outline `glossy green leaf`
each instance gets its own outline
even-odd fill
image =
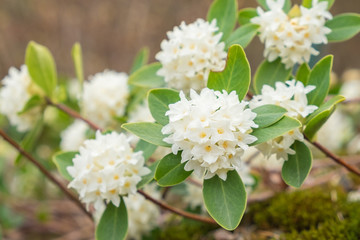
[[[141,151],[143,152],[143,156],[145,160],[145,161],[149,159],[152,154],[154,153],[158,146],[155,145],[145,141],[141,139],[140,139],[137,144],[134,151],[137,152],[137,151]]]
[[[151,171],[150,173],[144,176],[143,175],[141,181],[137,184],[137,188],[139,189],[143,188],[146,184],[150,183],[154,178],[156,169],[160,161],[157,161],[155,162],[148,167]]]
[[[128,82],[130,84],[136,86],[147,88],[154,88],[161,87],[165,85],[165,82],[163,77],[157,75],[157,71],[162,67],[160,63],[153,63],[142,67],[130,75]]]
[[[47,96],[51,97],[56,87],[57,83],[57,73],[54,59],[48,48],[45,47],[32,41],[28,45],[26,51],[25,62],[28,68],[29,74],[33,82],[41,88]]]
[[[72,48],[71,53],[73,59],[75,70],[76,75],[77,79],[80,81],[81,87],[85,79],[84,78],[83,66],[82,51],[81,46],[79,43],[75,43]]]
[[[307,117],[305,122],[306,126],[304,133],[310,140],[312,140],[317,132],[330,116],[335,109],[336,104],[337,104],[345,100],[346,99],[342,96],[336,96],[322,105],[314,112]]]
[[[141,122],[137,123],[126,123],[121,126],[124,129],[134,134],[143,140],[158,146],[170,147],[172,145],[168,145],[170,144],[164,142],[163,140],[166,136],[161,133],[162,125],[156,123],[146,122]]]
[[[176,102],[180,100],[179,92],[175,90],[169,89],[154,89],[148,92],[148,103],[150,111],[154,119],[159,123],[163,125],[166,125],[169,121],[168,117],[164,115],[169,109],[169,104],[175,103]]]
[[[181,152],[180,152],[176,155],[175,155],[171,153],[167,155],[162,159],[161,159],[159,164],[157,167],[155,174],[155,178],[157,181],[158,185],[163,186],[161,187],[172,186],[178,184],[184,181],[187,177],[191,175],[192,171],[185,171],[184,167],[186,163],[181,163]]]
[[[308,82],[309,77],[311,70],[307,63],[303,63],[302,66],[301,64],[297,71],[296,78],[297,81],[300,81],[306,86]]]
[[[269,105],[264,105],[251,110],[257,114],[257,115],[254,121],[259,127],[257,128],[262,128],[267,127],[275,123],[281,119],[287,112],[287,110],[279,106],[275,105]]]
[[[122,197],[118,208],[111,203],[107,204],[107,206],[102,216],[98,225],[97,226],[95,236],[96,240],[122,240],[126,238],[128,227],[128,219],[126,205]]]
[[[312,6],[312,0],[303,0],[302,5],[307,8],[311,8]],[[328,9],[330,9],[334,3],[336,1],[334,0],[319,0],[319,2],[325,1],[328,2]]]
[[[238,21],[240,25],[244,25],[250,23],[250,20],[254,17],[258,16],[257,12],[255,8],[244,8],[240,10],[238,14]]]
[[[331,42],[339,42],[347,40],[351,38],[360,32],[360,14],[352,13],[344,13],[346,14],[341,14],[336,16],[332,19],[326,22],[325,26],[331,29],[333,31],[327,35],[328,40]]]
[[[225,42],[227,48],[234,44],[238,44],[244,48],[246,48],[248,45],[250,43],[257,33],[259,26],[260,25],[249,23],[245,25],[240,27],[233,32],[231,34],[227,40]]]
[[[292,149],[296,152],[294,155],[288,154],[288,160],[284,162],[282,169],[282,177],[286,184],[298,188],[300,187],[308,175],[311,169],[312,165],[312,156],[311,152],[307,146],[303,142],[295,141],[296,142],[292,145]]]
[[[254,90],[256,94],[260,94],[263,86],[264,84],[274,87],[276,82],[281,81],[279,82],[284,82],[289,79],[292,69],[286,69],[284,64],[282,63],[280,58],[278,58],[278,59],[272,62],[270,62],[266,60],[263,61],[256,71],[254,78],[254,85],[253,83]]]
[[[308,85],[312,85],[316,87],[314,90],[307,94],[308,103],[309,105],[313,105],[320,106],[326,97],[328,93],[330,85],[330,77],[333,61],[333,57],[332,55],[328,55],[319,61],[314,67],[311,72],[309,76]]]
[[[250,145],[256,145],[267,141],[283,135],[284,134],[294,129],[301,127],[301,123],[297,120],[293,118],[287,117],[289,116],[284,116],[282,119],[273,124],[269,126],[264,128],[254,129],[254,131],[250,134],[252,135],[256,137],[257,137],[257,141],[256,141]]]
[[[215,18],[217,22],[217,26],[219,27],[219,32],[223,33],[222,39],[225,40],[230,34],[234,28],[236,23],[237,11],[237,1],[235,0],[214,0],[210,7],[210,8],[207,15],[207,19],[210,23]]]
[[[291,0],[285,0],[285,5],[284,3],[283,9],[286,13],[287,12],[291,9],[291,4],[292,6]],[[265,10],[269,10],[269,8],[266,3],[266,0],[257,0],[257,1]]]
[[[225,90],[229,93],[235,90],[239,98],[239,101],[243,99],[248,91],[250,83],[250,66],[243,49],[240,45],[234,45],[229,48],[228,54],[227,61],[225,68],[222,72],[210,72],[207,87],[211,89],[218,90],[220,91]]]
[[[131,75],[133,73],[145,65],[146,65],[149,59],[149,53],[150,51],[148,47],[143,47],[137,54],[135,57],[133,64],[130,71]]]
[[[73,179],[67,170],[67,167],[72,166],[73,166],[73,158],[79,153],[77,152],[57,152],[52,158],[53,161],[62,177],[63,177],[67,180],[70,181]]]
[[[240,177],[237,172],[234,170],[228,172],[226,181],[224,181],[216,175],[209,179],[204,180],[203,189],[203,196],[205,205],[211,217],[221,226],[227,230],[234,230],[239,224],[245,211],[247,195],[246,194],[245,187]]]
[[[41,106],[45,104],[45,102],[44,98],[43,98],[38,95],[33,95],[25,104],[22,110],[16,114],[20,115],[25,113],[36,107]]]

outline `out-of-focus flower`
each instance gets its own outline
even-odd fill
[[[11,125],[16,126],[17,130],[22,132],[30,130],[38,119],[41,114],[41,107],[36,107],[20,115],[18,113],[22,111],[28,101],[32,96],[36,94],[41,93],[41,91],[32,81],[27,69],[26,65],[21,65],[20,71],[12,66],[9,70],[9,74],[2,80],[3,86],[0,91],[0,112],[6,116],[9,120]]]
[[[225,44],[220,41],[223,33],[217,33],[218,29],[216,25],[216,20],[214,20],[210,23],[202,19],[198,19],[194,23],[187,25],[183,22],[177,27],[167,33],[168,40],[163,40],[161,44],[161,51],[156,55],[156,59],[162,64],[162,68],[158,71],[158,75],[163,76],[170,87],[186,91],[187,93],[191,87],[191,89],[199,90],[205,87],[207,82],[210,70],[217,71],[221,71],[225,65],[226,52],[224,50]]]
[[[128,102],[129,92],[127,82],[128,76],[124,73],[119,73],[107,70],[101,73],[98,73],[91,77],[89,81],[84,83],[83,93],[81,103],[82,109],[84,116],[101,127],[105,128],[114,123],[114,118],[122,116],[125,112],[125,108]]]
[[[81,120],[75,120],[72,124],[65,129],[61,134],[61,139],[60,146],[63,151],[77,151],[82,145],[86,139],[86,133],[89,128],[87,124]]]

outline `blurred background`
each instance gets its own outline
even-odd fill
[[[135,54],[142,47],[147,45],[150,49],[151,61],[154,61],[154,56],[160,49],[160,43],[166,36],[166,32],[179,25],[182,20],[189,24],[198,18],[206,18],[206,14],[212,0],[195,1],[191,0],[101,0],[65,0],[61,1],[49,0],[0,0],[0,77],[6,76],[10,66],[18,67],[23,63],[26,46],[31,39],[50,48],[56,59],[59,74],[74,77],[74,72],[70,52],[72,45],[77,41],[81,43],[83,49],[85,76],[108,69],[128,72]],[[344,44],[335,43],[327,45],[322,54],[331,53],[335,55],[334,64],[334,71],[338,74],[349,68],[360,68],[360,58],[355,49],[360,45],[360,34],[352,39]],[[256,69],[262,58],[263,47],[256,37],[253,42],[246,50],[252,69]],[[345,1],[336,1],[331,11],[333,15],[345,12],[360,12],[360,0],[347,0]],[[257,6],[256,0],[238,0],[239,8]],[[301,3],[297,0],[292,2]]]

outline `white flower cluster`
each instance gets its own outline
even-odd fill
[[[197,90],[204,88],[206,84],[210,70],[219,71],[225,67],[225,59],[227,55],[224,50],[225,44],[220,41],[223,33],[216,33],[218,29],[215,19],[210,23],[202,19],[198,19],[194,23],[187,25],[183,21],[179,27],[174,27],[173,31],[169,31],[167,34],[169,40],[163,40],[161,44],[161,51],[156,55],[156,59],[160,61],[162,67],[157,74],[165,77],[165,80],[170,87],[187,91],[191,88]]]
[[[128,215],[128,230],[127,239],[141,240],[143,235],[145,235],[148,233],[158,225],[158,219],[160,215],[160,210],[156,205],[149,201],[145,199],[146,198],[139,194],[134,194],[124,198],[126,204]],[[156,199],[160,199],[160,193],[155,189],[156,185],[151,184],[144,187],[145,192],[151,192],[151,196]]]
[[[74,122],[63,131],[62,131],[60,135],[61,137],[60,148],[64,151],[77,151],[84,142],[86,139],[86,133],[89,128],[88,126],[84,121],[80,120],[75,120]]]
[[[308,105],[308,102],[306,94],[315,89],[315,86],[309,85],[305,87],[301,81],[291,80],[285,83],[276,81],[275,88],[265,85],[263,86],[261,95],[254,96],[250,103],[250,108],[252,109],[263,105],[270,104],[281,106],[288,111],[286,115],[297,119],[301,121],[307,116],[316,110],[319,107],[312,105]],[[301,141],[305,140],[299,128],[290,131],[282,136],[257,146],[260,151],[267,157],[275,153],[278,159],[282,158],[286,161],[288,158],[288,154],[295,154],[295,151],[289,147],[297,140]]]
[[[22,110],[27,102],[34,94],[39,93],[39,89],[32,82],[27,69],[26,65],[21,65],[20,71],[12,66],[9,70],[9,75],[5,77],[2,81],[3,86],[0,91],[0,112],[6,116],[9,120],[11,124],[17,127],[17,130],[22,132],[30,130],[33,126],[39,117],[40,113],[40,108],[36,107],[23,114],[19,115],[18,113]]]
[[[104,72],[95,74],[89,81],[84,83],[84,86],[81,104],[82,104],[82,109],[84,116],[101,127],[107,127],[113,123],[115,117],[122,116],[125,112],[125,108],[128,102],[129,92],[127,83],[128,77],[125,73],[120,73],[113,71],[106,70]]]
[[[309,62],[311,55],[317,55],[320,53],[311,46],[314,44],[327,44],[327,39],[326,35],[332,31],[325,26],[326,19],[332,19],[332,15],[327,11],[328,2],[324,1],[313,0],[311,8],[300,7],[300,10],[296,5],[295,7],[298,12],[294,18],[289,16],[282,10],[285,0],[265,0],[270,10],[265,12],[259,6],[257,10],[259,16],[253,18],[250,22],[260,25],[260,39],[265,45],[264,56],[271,62],[279,57],[288,69],[297,63],[301,64],[305,62]]]
[[[187,162],[185,166],[186,171],[194,170],[194,173],[201,178],[205,174],[205,179],[212,178],[216,173],[221,179],[226,180],[228,171],[239,168],[241,164],[241,157],[244,150],[248,148],[248,144],[254,142],[257,138],[251,135],[252,129],[258,127],[253,121],[256,116],[250,109],[245,109],[248,103],[244,101],[240,102],[234,90],[229,94],[224,90],[221,92],[205,88],[198,94],[193,90],[189,91],[191,100],[186,99],[184,93],[180,92],[180,101],[169,105],[169,111],[165,112],[169,119],[169,124],[163,127],[162,134],[171,134],[163,140],[172,145],[172,152],[176,154],[181,151],[182,163]]]
[[[119,207],[120,199],[119,195],[136,194],[136,186],[143,176],[150,172],[149,168],[144,167],[144,159],[141,152],[134,152],[129,144],[129,139],[123,134],[119,134],[115,132],[103,135],[98,131],[96,134],[96,139],[86,140],[80,148],[79,153],[73,160],[74,166],[67,167],[67,170],[74,179],[70,182],[69,187],[74,188],[79,194],[82,201],[88,205],[94,203],[95,209],[101,208],[104,200],[110,202]]]

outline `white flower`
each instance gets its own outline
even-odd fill
[[[75,120],[72,124],[65,129],[60,135],[61,135],[61,139],[60,146],[63,151],[77,151],[86,139],[86,133],[88,129],[89,129],[87,124],[81,120]]]
[[[127,239],[133,239],[138,240],[142,239],[142,236],[147,234],[153,229],[158,226],[158,219],[160,215],[160,210],[156,205],[149,201],[145,199],[146,198],[139,194],[133,194],[135,195],[130,195],[124,198],[126,204],[128,215],[128,232]],[[150,193],[152,197],[156,199],[160,199],[160,193],[156,189],[156,185],[151,184],[145,186],[144,191]]]
[[[162,68],[158,71],[158,75],[163,76],[170,87],[187,91],[191,88],[197,90],[204,88],[206,84],[210,70],[217,71],[221,71],[225,65],[226,52],[224,50],[225,44],[220,41],[223,33],[216,33],[218,29],[215,19],[210,23],[202,19],[198,19],[194,23],[187,25],[183,21],[179,27],[174,27],[173,31],[169,31],[167,34],[169,40],[163,40],[161,44],[161,51],[157,53],[156,58],[162,64]]]
[[[347,200],[349,202],[360,202],[360,190],[356,191],[352,191],[348,193]]]
[[[6,116],[9,120],[11,125],[17,126],[17,130],[22,132],[30,130],[38,119],[41,113],[41,109],[38,107],[36,107],[23,114],[19,115],[18,114],[24,107],[28,100],[35,94],[40,92],[37,86],[32,83],[31,78],[25,65],[21,65],[20,71],[12,66],[9,70],[9,75],[5,77],[2,81],[3,86],[0,91],[0,112]]]
[[[114,118],[121,116],[125,113],[125,108],[128,102],[129,92],[127,84],[128,76],[124,73],[118,73],[114,71],[105,70],[104,72],[95,74],[89,81],[84,83],[84,87],[83,92],[81,105],[84,116],[101,127],[107,127],[114,123]]]
[[[285,0],[278,1],[268,0],[266,2],[270,10],[265,12],[259,6],[257,10],[258,16],[251,19],[251,22],[259,25],[260,39],[265,45],[264,56],[271,62],[280,57],[282,62],[289,68],[297,64],[301,64],[305,62],[309,62],[311,55],[317,55],[320,53],[311,46],[314,44],[326,44],[327,40],[326,35],[332,31],[325,26],[326,20],[332,18],[332,16],[327,10],[327,2],[323,1],[313,0],[311,8],[300,7],[300,10],[296,5],[294,11],[298,11],[299,16],[296,16],[291,18],[282,10]]]
[[[263,87],[260,95],[254,96],[249,105],[251,109],[268,104],[278,105],[286,109],[287,111],[286,115],[297,119],[301,121],[307,116],[316,110],[318,107],[314,105],[308,105],[306,94],[315,89],[315,86],[309,85],[305,87],[302,82],[294,80],[284,82],[275,82],[275,89],[265,84]],[[295,151],[290,148],[295,141],[295,140],[304,141],[303,135],[299,129],[295,129],[275,139],[269,140],[268,142],[260,144],[256,147],[267,157],[269,157],[275,153],[277,158],[287,160],[288,158],[288,154],[295,154]]]
[[[222,92],[204,88],[199,95],[193,90],[189,91],[191,100],[187,100],[183,92],[180,92],[180,101],[169,105],[169,111],[165,112],[169,119],[169,123],[162,130],[163,134],[171,134],[163,140],[172,145],[172,152],[176,154],[181,151],[182,163],[187,162],[185,166],[186,171],[194,170],[195,174],[201,178],[205,172],[205,179],[212,178],[216,173],[221,179],[226,180],[228,171],[240,167],[243,150],[247,149],[248,145],[257,139],[251,135],[252,129],[258,127],[253,121],[256,116],[250,109],[245,109],[248,103],[244,101],[240,102],[234,90],[229,94],[224,90]]]
[[[100,208],[104,200],[111,202],[118,207],[120,203],[120,199],[119,195],[136,194],[136,184],[141,181],[141,177],[147,174],[151,171],[144,166],[144,159],[141,152],[134,152],[129,144],[129,139],[123,134],[119,134],[115,132],[103,135],[98,131],[96,134],[96,139],[86,140],[80,148],[79,153],[73,160],[74,165],[67,168],[70,175],[74,178],[70,183],[68,187],[74,188],[79,194],[82,201],[88,205],[93,202],[95,209]]]

